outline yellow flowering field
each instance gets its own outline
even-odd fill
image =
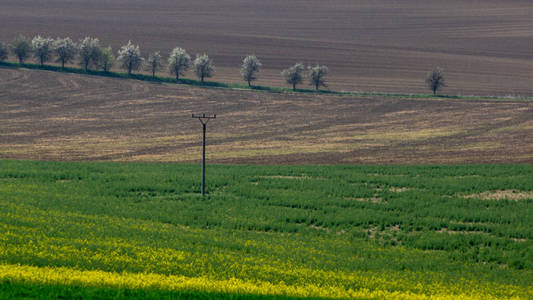
[[[413,175],[431,171],[433,177],[406,187],[410,175],[400,176],[394,173],[411,174],[409,169],[378,167],[344,168],[306,167],[302,169],[281,168],[273,174],[274,168],[215,167],[210,194],[205,199],[193,192],[197,187],[191,166],[182,165],[59,163],[0,161],[0,298],[46,297],[91,298],[99,293],[106,298],[201,298],[252,299],[257,298],[454,299],[533,299],[530,227],[531,199],[511,200],[472,199],[475,192],[465,185],[465,177],[456,181],[449,176],[451,172],[464,173],[487,172],[479,166],[462,169],[445,169],[438,172],[422,167],[413,170]],[[483,184],[525,185],[532,169],[501,166]],[[444,205],[449,205],[452,215],[473,214],[475,221],[490,229],[485,231],[459,224],[456,217],[442,215]],[[343,193],[347,186],[354,188],[351,195],[335,196],[337,187]],[[355,221],[368,214],[374,222],[359,224]],[[457,190],[452,193],[439,188],[443,183]],[[390,215],[398,215],[396,224],[387,224]],[[505,178],[514,173],[516,183],[512,184]],[[518,221],[508,222],[509,218],[524,219],[524,224]],[[355,180],[365,180],[357,190]],[[403,207],[406,217],[393,207]],[[365,195],[375,200],[358,200]],[[307,224],[305,217],[315,220]],[[416,230],[417,225],[429,227]],[[345,223],[351,215],[354,221]],[[412,209],[420,201],[420,208]],[[464,211],[456,209],[463,204]]]
[[[176,275],[165,275],[150,273],[120,273],[95,270],[89,271],[83,271],[62,267],[39,267],[15,265],[0,265],[0,280],[9,280],[42,284],[86,286],[104,286],[120,288],[157,290],[178,290],[218,292],[232,294],[277,295],[282,295],[301,298],[302,297],[343,298],[368,299],[496,299],[500,298],[480,290],[455,293],[445,287],[434,287],[433,293],[416,293],[409,291],[387,291],[388,286],[382,281],[382,289],[375,289],[361,288],[357,290],[343,288],[335,285],[323,286],[317,284],[295,285],[289,285],[282,282],[278,283],[272,283],[264,281],[247,281],[233,277],[225,280],[214,280],[205,276],[195,277],[187,277]],[[368,278],[359,278],[351,275],[351,280],[360,280],[367,282]],[[505,292],[512,292],[513,287],[502,286],[497,288],[508,290]],[[521,299],[518,295],[510,299]]]

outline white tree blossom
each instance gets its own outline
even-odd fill
[[[175,47],[171,52],[168,59],[168,65],[169,73],[176,76],[176,80],[179,80],[179,76],[184,74],[190,66],[191,61],[191,57],[186,51],[186,50],[179,47]]]
[[[315,65],[317,66],[309,67],[309,78],[310,84],[314,86],[316,90],[318,90],[320,86],[327,87],[327,85],[324,77],[328,74],[328,70],[327,66],[325,66]]]
[[[143,64],[144,60],[142,56],[138,45],[132,44],[130,40],[127,45],[123,45],[118,51],[118,55],[117,60],[120,64],[120,67],[128,71],[128,75],[131,75],[131,72],[135,70],[139,70]]]
[[[71,62],[75,57],[77,53],[78,49],[76,43],[68,37],[64,38],[58,38],[54,41],[53,46],[55,53],[57,57],[56,62],[61,62],[62,68],[64,68],[65,64]]]
[[[195,59],[194,62],[194,66],[196,75],[200,78],[202,83],[204,82],[204,78],[208,78],[213,76],[214,74],[214,66],[213,61],[209,58],[207,54],[197,54]]]
[[[34,55],[35,59],[39,61],[41,66],[52,57],[53,53],[53,44],[54,40],[52,38],[48,37],[41,37],[39,34],[32,39],[32,48]]]
[[[243,79],[247,82],[249,86],[251,86],[251,82],[257,79],[256,74],[261,69],[262,65],[258,58],[254,55],[247,55],[243,60],[242,67],[241,65],[240,73]]]
[[[98,38],[86,37],[79,42],[79,61],[81,66],[84,67],[85,71],[88,71],[88,67],[92,64],[95,66],[98,66],[100,62],[100,58],[102,50]]]
[[[300,63],[296,63],[295,65],[289,68],[282,71],[281,74],[284,79],[287,83],[292,85],[294,91],[295,89],[296,91],[296,85],[302,83],[303,77],[304,65]]]

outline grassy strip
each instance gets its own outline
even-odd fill
[[[264,91],[274,93],[306,93],[330,95],[341,95],[363,97],[387,97],[396,98],[419,99],[433,98],[438,99],[453,99],[483,101],[533,101],[533,98],[486,96],[470,96],[448,95],[416,94],[392,93],[366,92],[346,91],[304,89],[297,89],[294,91],[290,88],[254,85],[250,87],[246,84],[234,83],[229,83],[212,81],[202,82],[198,80],[184,78],[177,80],[175,78],[164,76],[154,76],[143,74],[133,74],[129,75],[124,72],[114,72],[98,70],[85,70],[81,68],[67,67],[62,68],[58,66],[33,64],[34,63],[21,63],[0,61],[0,66],[11,68],[22,68],[42,70],[79,74],[84,74],[114,78],[131,79],[154,82],[165,83],[177,83],[194,86],[233,89]]]

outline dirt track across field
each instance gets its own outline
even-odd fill
[[[198,162],[201,157],[201,124],[190,115],[197,112],[217,112],[217,119],[208,123],[208,161],[221,163],[316,164],[344,163],[351,164],[472,163],[533,163],[533,102],[513,102],[419,99],[369,98],[304,94],[287,94],[195,87],[173,84],[161,84],[130,80],[33,70],[0,68],[0,158],[62,160],[93,160]]]
[[[337,90],[415,93],[425,92],[424,79],[426,73],[435,66],[443,67],[450,86],[443,91],[448,94],[475,95],[510,95],[533,96],[533,2],[529,0],[375,0],[371,1],[337,0],[328,1],[320,0],[150,0],[46,0],[2,0],[0,6],[0,40],[9,41],[18,34],[82,37],[88,35],[99,37],[104,45],[112,45],[115,50],[130,40],[141,45],[143,54],[157,50],[166,55],[174,47],[179,46],[187,49],[192,54],[207,52],[213,57],[217,68],[216,81],[240,81],[238,69],[242,59],[246,54],[255,53],[264,62],[264,69],[260,76],[260,85],[284,85],[278,72],[296,62],[327,64],[330,69],[330,88]]]

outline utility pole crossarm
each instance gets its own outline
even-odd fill
[[[216,114],[209,114],[203,113],[201,114],[192,114],[192,118],[198,118],[202,124],[207,124],[207,122],[211,119],[216,119]]]

